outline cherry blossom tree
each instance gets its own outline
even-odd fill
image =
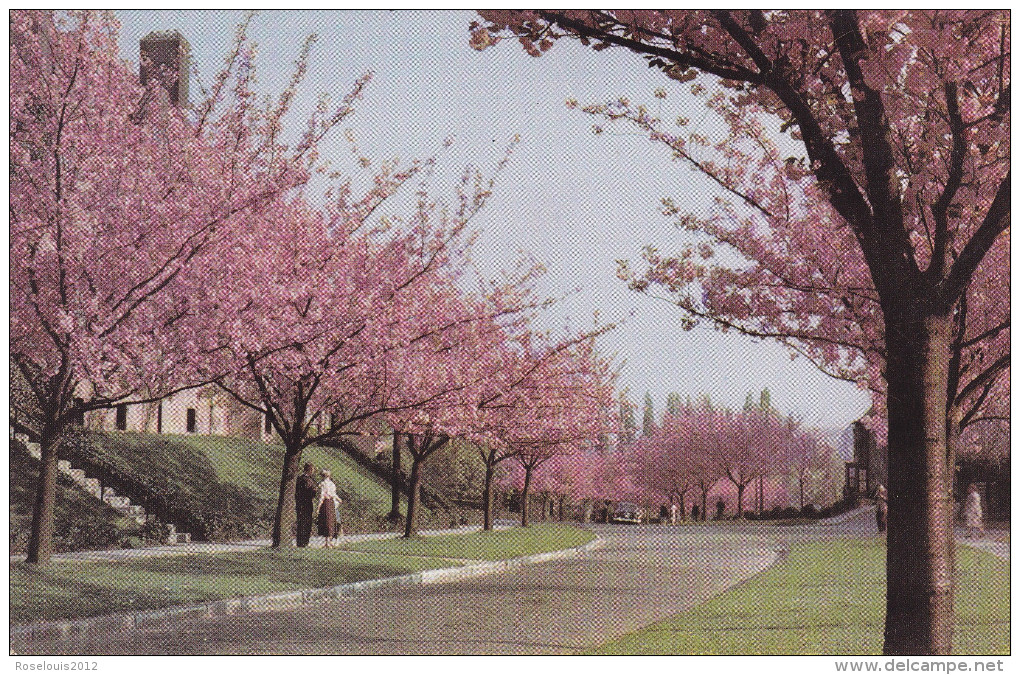
[[[192,109],[172,105],[158,77],[143,88],[132,67],[118,57],[116,20],[104,13],[14,11],[10,18],[10,79],[11,362],[29,394],[29,411],[12,409],[11,426],[39,442],[42,454],[28,557],[31,563],[47,563],[52,549],[53,506],[58,449],[66,427],[81,420],[86,412],[129,402],[151,401],[209,378],[193,368],[191,356],[212,346],[185,319],[202,309],[203,276],[217,253],[227,248],[239,224],[256,216],[272,201],[305,183],[318,168],[317,146],[325,135],[349,115],[365,79],[335,107],[322,103],[308,119],[305,130],[285,144],[278,135],[280,122],[289,116],[293,91],[299,86],[307,51],[302,55],[290,88],[276,101],[259,107],[252,96],[253,52],[242,27],[224,69]]]
[[[543,376],[535,379],[532,385],[524,389],[530,401],[526,406],[516,407],[517,420],[514,425],[505,429],[500,441],[513,450],[513,455],[522,470],[522,526],[528,526],[528,506],[532,477],[535,470],[559,456],[576,454],[596,445],[599,438],[614,427],[607,419],[607,412],[615,407],[609,363],[597,356],[592,337],[582,341],[570,340],[551,349],[543,349],[541,345],[528,345],[538,356],[534,359],[543,366]]]
[[[890,506],[885,653],[949,653],[952,642],[953,547],[952,530],[952,409],[967,385],[958,388],[951,363],[953,352],[973,339],[1003,335],[1009,324],[999,321],[962,340],[961,330],[977,312],[969,306],[970,288],[989,267],[1010,223],[1009,133],[1010,89],[1008,13],[1001,11],[750,11],[607,12],[603,11],[485,12],[483,25],[473,26],[472,45],[482,49],[507,34],[516,35],[531,54],[539,55],[561,37],[574,37],[599,49],[618,47],[640,55],[670,78],[681,82],[703,77],[722,86],[709,92],[700,80],[693,85],[721,111],[732,135],[714,146],[719,159],[701,160],[692,152],[680,154],[721,187],[720,212],[739,214],[739,229],[753,239],[786,221],[801,221],[795,229],[806,238],[849,237],[862,258],[865,280],[847,264],[823,264],[830,274],[813,278],[812,286],[849,280],[854,290],[838,314],[802,306],[785,306],[794,316],[831,316],[834,321],[852,322],[860,305],[876,303],[881,310],[881,331],[867,330],[864,336],[885,362],[870,361],[869,385],[885,377],[890,479]],[[803,157],[783,157],[766,147],[750,153],[772,123],[802,145]],[[754,292],[733,296],[727,309],[754,313]],[[988,376],[964,395],[978,398],[995,387]],[[817,347],[829,353],[828,364],[841,362],[841,342]]]
[[[799,498],[799,506],[802,512],[806,504],[806,494],[808,481],[812,479],[816,480],[832,466],[832,449],[823,442],[817,433],[813,433],[807,430],[794,427],[792,431],[792,436],[786,448],[787,454],[786,463],[797,482]]]
[[[485,360],[470,358],[502,340],[495,317],[520,311],[518,280],[485,289],[487,294],[470,296],[458,287],[471,237],[466,225],[490,196],[491,183],[466,172],[452,208],[435,203],[420,189],[414,214],[405,221],[392,215],[372,225],[368,218],[407,181],[432,164],[431,160],[401,170],[386,164],[367,194],[355,200],[349,188],[339,192],[325,208],[313,209],[304,202],[281,203],[235,246],[235,264],[220,264],[216,311],[205,317],[208,331],[218,337],[219,349],[211,355],[225,374],[216,381],[239,402],[265,416],[284,444],[284,456],[272,545],[289,546],[295,484],[304,447],[360,432],[383,418],[412,455],[411,482],[419,480],[422,461],[444,445],[456,430],[452,410],[466,415],[462,397]],[[407,520],[413,530],[418,494],[412,490]]]
[[[667,413],[654,433],[631,446],[631,452],[636,456],[634,463],[638,474],[637,479],[651,491],[678,503],[682,518],[686,519],[686,496],[697,488],[700,457],[692,456],[690,417],[683,417]]]
[[[596,356],[592,346],[595,339],[616,326],[610,324],[578,335],[569,335],[556,341],[530,330],[508,338],[502,346],[503,352],[497,366],[483,386],[483,392],[478,404],[483,414],[483,429],[477,430],[490,440],[479,445],[480,456],[486,467],[483,495],[484,512],[483,529],[492,529],[492,482],[497,465],[520,454],[522,446],[518,441],[527,437],[535,422],[533,414],[553,392],[573,391],[585,376],[601,389],[609,377],[607,364]],[[563,466],[564,477],[571,472]],[[560,400],[561,405],[574,404]]]

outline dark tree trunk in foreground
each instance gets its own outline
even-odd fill
[[[401,478],[401,455],[399,434],[394,431],[392,445],[391,495],[391,510],[387,517],[392,521],[398,521],[400,518],[400,512],[399,508],[401,491],[403,482]]]
[[[483,498],[484,511],[483,518],[483,530],[487,531],[493,529],[493,495],[492,484],[494,473],[494,466],[487,463],[485,472]]]
[[[737,515],[738,519],[742,519],[744,514],[743,507],[743,498],[744,492],[746,485],[737,483],[738,497],[738,504]]]
[[[27,562],[34,564],[45,564],[49,562],[53,549],[52,540],[54,525],[54,509],[58,467],[58,450],[61,435],[51,423],[44,428],[39,440],[41,455],[36,495],[34,503],[31,536],[28,549]]]
[[[529,491],[532,471],[532,467],[525,465],[525,475],[521,499],[522,507],[521,523],[522,527],[528,527],[528,521]]]
[[[286,548],[292,546],[291,532],[296,521],[295,499],[296,479],[299,474],[302,453],[302,449],[299,445],[295,450],[287,446],[285,453],[277,505],[272,536],[272,548]]]
[[[420,500],[420,487],[421,483],[420,470],[421,461],[417,458],[412,456],[412,462],[410,470],[409,485],[409,492],[404,533],[404,538],[409,538],[417,534],[418,507]]]
[[[435,435],[431,433],[426,433],[421,435],[405,434],[408,450],[411,456],[411,466],[409,480],[409,488],[407,509],[404,532],[404,538],[409,538],[417,534],[417,525],[421,488],[421,466],[434,452],[445,446],[449,439],[446,435]]]
[[[680,521],[686,521],[687,517],[685,509],[685,496],[683,492],[678,495],[679,501]]]
[[[952,647],[953,623],[953,592],[952,467],[947,456],[946,404],[949,345],[952,338],[951,316],[925,316],[913,304],[902,312],[886,310],[886,328],[889,432],[889,496],[885,649],[886,654],[949,654]]]

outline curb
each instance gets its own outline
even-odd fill
[[[197,619],[210,619],[233,615],[254,614],[297,608],[301,606],[359,596],[380,588],[421,586],[447,583],[550,561],[573,558],[601,547],[605,541],[596,535],[595,539],[582,546],[498,561],[489,561],[459,567],[428,570],[405,575],[368,580],[329,587],[291,591],[251,597],[233,598],[192,605],[183,605],[139,612],[104,615],[75,620],[54,621],[12,626],[10,630],[10,650],[23,653],[33,644],[78,640],[88,637],[110,637],[131,631],[155,628],[166,629],[182,622]]]

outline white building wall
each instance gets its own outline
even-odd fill
[[[240,436],[271,442],[276,436],[275,432],[264,433],[265,416],[245,407],[210,388],[194,388],[177,393],[158,402],[126,405],[126,431],[149,433]],[[117,431],[117,408],[90,412],[86,417],[85,427],[96,430]],[[194,421],[193,431],[188,429],[189,410],[193,411]]]

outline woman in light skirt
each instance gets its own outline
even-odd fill
[[[325,537],[325,548],[332,547],[339,534],[339,520],[337,516],[339,505],[341,501],[337,494],[335,485],[331,479],[331,472],[324,469],[321,473],[322,480],[319,485],[319,491],[317,509],[317,517],[318,535]]]

